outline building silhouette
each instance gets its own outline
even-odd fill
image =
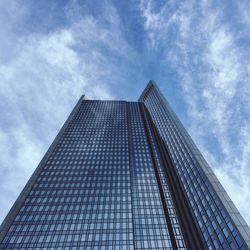
[[[217,179],[188,134],[153,81],[150,81],[137,102],[87,100],[82,96],[8,214],[0,227],[0,249],[38,249],[43,248],[60,249],[64,248],[73,249],[219,249],[250,249],[250,229]]]

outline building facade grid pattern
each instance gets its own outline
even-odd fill
[[[175,118],[169,109],[167,104],[153,83],[151,84],[141,97],[141,99],[147,108],[156,126],[168,149],[173,162],[176,168],[186,193],[187,199],[190,203],[192,210],[209,249],[248,249],[242,238],[227,212],[225,210],[217,195],[203,171],[195,156],[188,146],[186,139],[183,135],[184,133],[183,128],[178,127]]]
[[[190,249],[190,232],[184,232],[183,219],[188,218],[180,213],[180,204],[188,203],[188,210],[195,223],[191,227],[197,228],[198,238],[205,249],[249,249],[250,241],[250,230],[242,218],[172,110],[152,80],[145,89],[138,102],[86,100],[82,97],[42,161],[4,221],[0,229],[0,249],[104,249],[177,249],[181,250]],[[184,194],[185,203],[179,203],[173,189],[175,185],[166,170],[171,167],[171,174],[176,174],[178,178],[177,185]],[[163,157],[166,152],[169,158]]]
[[[1,249],[55,248],[114,249],[173,249],[168,230],[159,191],[140,108],[138,102],[94,101],[84,100],[78,109],[54,148],[20,209],[0,246]],[[184,247],[184,240],[180,239],[181,234],[176,215],[172,214],[172,222],[174,226],[178,246]],[[167,198],[166,202],[172,212],[174,208],[165,182],[164,189]]]
[[[168,230],[166,226],[166,221],[159,193],[157,181],[154,173],[153,164],[151,157],[142,119],[138,103],[130,103],[131,124],[132,146],[134,160],[133,161],[132,179],[133,183],[132,188],[134,225],[135,229],[134,235],[135,239],[135,245],[136,249],[172,249],[172,247]]]

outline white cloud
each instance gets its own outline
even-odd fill
[[[245,95],[249,95],[249,66],[250,59],[245,47],[241,45],[237,39],[247,37],[247,34],[243,33],[229,21],[231,17],[226,17],[223,3],[214,7],[210,1],[183,1],[176,6],[169,0],[160,10],[155,11],[152,0],[142,0],[140,6],[142,14],[145,20],[145,28],[148,33],[148,39],[153,48],[161,50],[168,65],[174,66],[181,80],[180,84],[183,96],[187,104],[191,126],[189,130],[205,157],[211,164],[220,180],[246,220],[250,225],[250,214],[248,208],[250,204],[250,190],[249,169],[250,165],[248,141],[250,137],[249,109],[250,101]],[[241,17],[242,30],[249,30],[249,19],[245,11],[240,7]]]
[[[1,0],[0,5],[0,37],[2,38],[0,42],[0,62],[3,62],[11,60],[12,56],[13,58],[17,52],[19,48],[17,41],[17,39],[19,35],[18,28],[22,23],[23,19],[25,15],[28,10],[25,5],[20,2],[16,1]]]

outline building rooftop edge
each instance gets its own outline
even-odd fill
[[[139,98],[138,99],[139,103],[141,100],[142,102],[147,92],[150,88],[151,87],[153,87],[159,90],[157,85],[155,81],[154,80],[150,80],[147,85],[144,89]]]

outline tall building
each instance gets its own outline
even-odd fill
[[[38,249],[42,248],[95,249],[242,249],[250,249],[250,230],[245,222],[186,131],[153,81],[149,81],[138,102],[86,100],[83,95],[79,101],[37,168],[3,222],[0,229],[0,249]]]

